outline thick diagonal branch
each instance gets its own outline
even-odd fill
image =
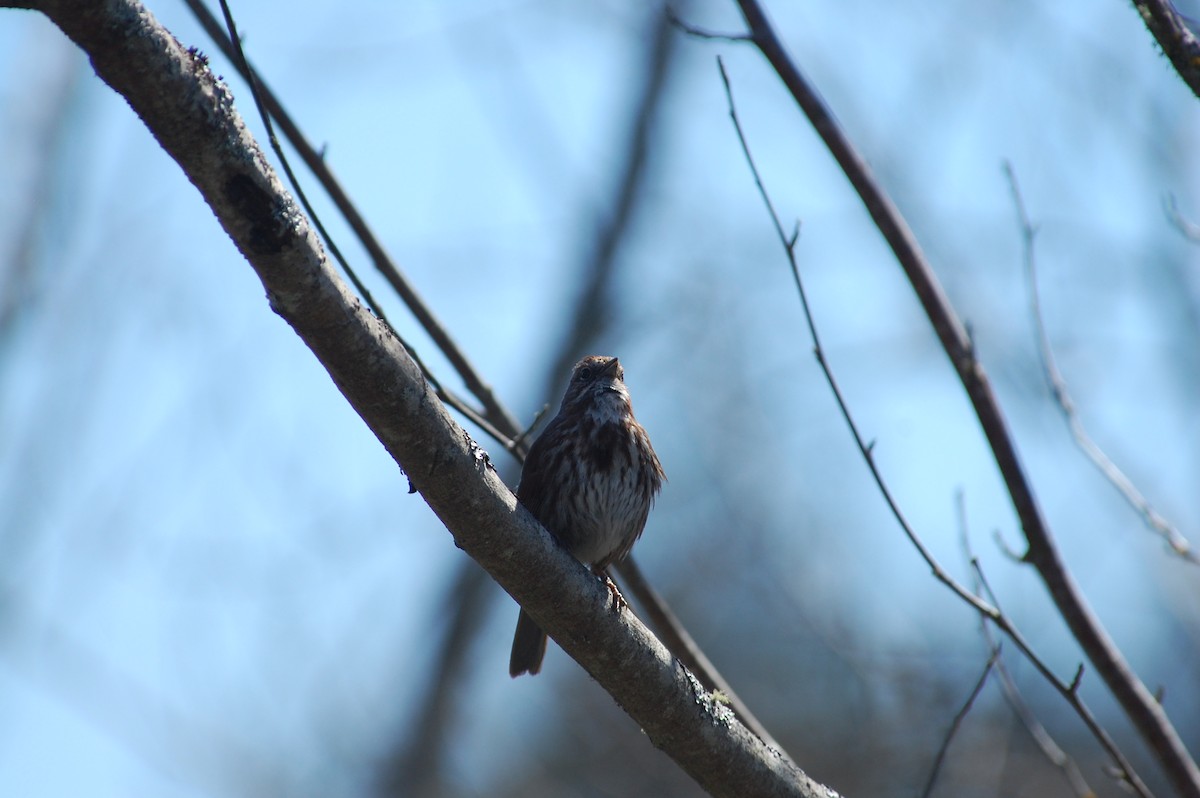
[[[1180,77],[1196,96],[1200,98],[1200,43],[1185,19],[1170,0],[1133,0],[1133,4],[1147,28],[1161,47],[1163,53],[1171,62]]]
[[[195,51],[186,49],[135,0],[50,0],[7,5],[42,11],[88,54],[98,75],[126,100],[199,191],[263,283],[272,308],[287,321],[325,367],[339,389],[400,466],[464,551],[478,561],[621,705],[653,741],[713,795],[830,795],[753,735],[705,691],[631,613],[611,613],[608,591],[554,541],[522,508],[491,467],[488,457],[451,418],[399,341],[358,302],[332,270],[311,227],[282,186],[233,107],[232,96]]]

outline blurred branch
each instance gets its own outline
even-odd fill
[[[980,617],[980,631],[988,651],[995,655],[995,671],[1000,680],[1002,690],[1008,704],[1048,761],[1062,772],[1078,798],[1095,798],[1096,794],[1084,778],[1074,760],[1057,744],[1026,703],[1008,670],[986,618]],[[960,542],[966,559],[972,570],[973,580],[972,590],[977,596],[983,593],[983,572],[970,544],[964,494],[960,489],[956,496],[956,505]]]
[[[609,593],[522,508],[495,472],[486,453],[453,421],[400,341],[354,297],[329,264],[312,229],[283,187],[235,110],[230,93],[194,50],[187,50],[136,0],[111,0],[102,4],[73,0],[22,0],[4,5],[42,11],[89,56],[96,73],[128,102],[166,152],[179,164],[261,280],[272,309],[287,321],[327,370],[340,391],[404,471],[454,537],[455,543],[481,564],[520,603],[534,610],[546,631],[610,693],[654,743],[713,795],[832,795],[746,729],[674,659],[632,613],[611,613]]]
[[[1143,798],[1148,798],[1149,792],[1129,763],[1084,705],[1076,692],[1078,678],[1069,686],[1063,683],[1035,653],[1008,616],[1001,612],[998,606],[969,591],[946,572],[908,522],[878,468],[873,455],[873,443],[868,443],[860,433],[825,355],[805,291],[795,255],[799,232],[798,225],[790,235],[785,233],[753,158],[736,112],[731,86],[722,59],[718,56],[718,64],[726,95],[731,119],[740,145],[778,237],[788,260],[814,347],[814,354],[850,432],[887,506],[906,536],[931,570],[933,576],[982,616],[996,624],[1015,644],[1045,679],[1067,699],[1093,734],[1114,759],[1126,783]]]
[[[1176,197],[1172,194],[1168,194],[1165,200],[1165,207],[1170,221],[1183,236],[1193,243],[1200,243],[1200,225],[1184,217],[1179,209]]]
[[[71,65],[40,71],[41,84],[29,87],[36,90],[45,111],[22,121],[37,131],[28,139],[41,143],[26,183],[31,191],[20,204],[19,211],[23,217],[15,226],[16,242],[11,252],[0,258],[0,344],[5,342],[35,293],[38,244],[43,225],[50,214],[56,182],[51,173],[60,156],[58,151],[70,120],[70,113],[82,72],[78,67]]]
[[[489,388],[484,397],[486,416],[482,415],[441,383],[410,344],[401,337],[341,251],[309,201],[275,133],[272,114],[267,108],[265,87],[261,87],[258,77],[249,66],[227,0],[219,0],[225,21],[227,50],[231,59],[247,81],[258,112],[266,130],[269,141],[295,194],[326,246],[369,308],[401,342],[433,387],[438,398],[473,422],[508,450],[515,450],[522,436],[501,430],[497,426],[516,429],[514,420],[497,405],[487,406],[489,400],[494,401]],[[374,238],[349,201],[338,203],[339,198],[345,199],[331,173],[325,173],[330,182],[325,187],[369,251]],[[426,330],[438,343],[454,347],[454,343],[436,321],[414,293],[408,302],[410,308],[419,319],[425,313]],[[377,268],[394,281],[403,279],[393,264],[376,260]],[[453,349],[461,360],[461,366],[471,376],[474,372],[458,350]],[[192,55],[207,65],[207,57],[196,51]],[[311,155],[313,149],[301,137],[300,141]]]
[[[902,267],[936,333],[971,402],[1006,485],[1028,547],[1024,560],[1036,568],[1065,622],[1109,688],[1165,770],[1170,781],[1182,795],[1200,798],[1200,771],[1162,707],[1136,675],[1087,602],[1059,554],[1057,546],[1021,464],[1012,436],[983,366],[977,358],[969,336],[901,213],[877,181],[822,99],[788,55],[757,0],[737,0],[756,46],[768,61],[842,169]]]
[[[1160,536],[1179,557],[1193,564],[1200,563],[1189,542],[1168,520],[1158,513],[1136,486],[1091,438],[1079,417],[1065,381],[1058,367],[1046,328],[1039,295],[1036,260],[1035,240],[1037,229],[1028,216],[1012,164],[1005,160],[1004,167],[1021,231],[1031,310],[1039,345],[1039,351],[1045,376],[1055,400],[1066,420],[1073,437],[1080,449],[1110,483],[1141,516],[1145,524]]]
[[[1133,0],[1133,5],[1185,84],[1200,98],[1200,43],[1170,0]]]
[[[1087,782],[1074,759],[1061,748],[1034,714],[1032,710],[1025,702],[1002,657],[998,655],[994,669],[999,679],[1002,691],[1006,701],[1041,752],[1054,767],[1061,771],[1077,798],[1095,798],[1096,794]],[[986,646],[998,652],[997,644],[993,639],[989,625],[984,621],[980,625]],[[1117,765],[1117,775],[1123,784],[1127,782],[1126,774],[1121,774]]]
[[[747,33],[724,33],[701,28],[684,21],[672,8],[668,8],[668,17],[671,23],[688,35],[698,39],[734,43],[748,42],[753,43],[753,37]]]
[[[443,754],[453,744],[453,706],[456,698],[461,698],[461,687],[469,678],[468,672],[470,643],[477,638],[491,594],[487,574],[474,561],[467,559],[464,567],[458,569],[435,616],[442,622],[436,628],[444,628],[443,638],[432,663],[433,677],[420,707],[411,713],[412,721],[404,724],[405,740],[388,754],[386,760],[378,766],[378,794],[410,798],[443,796],[447,791],[442,774],[447,757]],[[433,637],[433,631],[424,634],[424,640]]]
[[[945,736],[933,763],[930,774],[921,795],[926,798],[931,795],[948,749],[963,721],[973,706],[998,660],[1001,652],[998,647],[993,650],[986,663],[983,670],[964,703],[956,714]]]
[[[555,395],[577,360],[588,352],[615,317],[612,284],[619,249],[639,209],[655,124],[661,107],[676,46],[669,21],[664,12],[656,16],[644,67],[645,78],[632,113],[628,139],[622,149],[624,160],[618,170],[611,210],[602,204],[596,211],[598,218],[595,239],[588,241],[583,249],[585,262],[583,267],[582,288],[568,312],[570,328],[549,371],[543,396]]]

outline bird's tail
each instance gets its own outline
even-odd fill
[[[547,648],[547,636],[530,616],[522,609],[519,615],[510,658],[510,675],[514,678],[524,673],[535,674],[539,672]]]

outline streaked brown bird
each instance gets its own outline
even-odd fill
[[[626,556],[643,531],[650,509],[666,476],[645,430],[635,419],[622,368],[616,357],[588,356],[577,362],[558,412],[530,448],[517,491],[518,499],[573,556],[607,580],[607,567]],[[523,608],[519,615],[510,660],[510,676],[538,673],[546,652],[547,636]]]

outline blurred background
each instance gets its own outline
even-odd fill
[[[1020,530],[964,395],[900,271],[852,190],[763,59],[747,44],[692,39],[664,24],[660,6],[634,1],[350,4],[233,3],[248,55],[314,142],[411,281],[523,424],[561,395],[569,365],[582,352],[615,353],[670,478],[635,554],[644,572],[732,685],[806,772],[848,795],[919,795],[946,732],[989,658],[976,616],[934,580],[885,508],[815,362],[792,279],[734,135],[714,59],[723,56],[750,144],[783,222],[802,221],[798,258],[829,359],[881,469],[911,523],[949,572],[969,584],[963,527],[1003,607],[1066,682],[1083,659],[1037,577],[994,540],[1020,551]],[[0,795],[28,796],[391,795],[695,796],[700,790],[554,645],[541,676],[510,680],[506,666],[517,606],[462,554],[300,341],[268,308],[260,285],[192,186],[76,48],[39,14],[6,10],[0,19]],[[1200,544],[1200,250],[1168,218],[1168,196],[1187,219],[1200,219],[1196,146],[1200,106],[1160,54],[1130,2],[768,3],[782,38],[904,212],[973,335],[1065,559],[1099,616],[1195,753],[1200,746],[1200,569],[1174,556],[1076,449],[1041,374],[1015,207],[1001,164],[1010,160],[1034,224],[1045,325],[1085,425],[1162,513]],[[991,679],[953,740],[935,795],[1072,795],[1067,779],[1035,745]],[[1101,750],[1053,690],[1008,645],[1003,658],[1024,699],[1099,795],[1119,795]],[[450,386],[454,376],[307,177],[321,214],[400,332]],[[150,0],[149,10],[228,79],[249,126],[265,141],[247,90],[182,2]],[[1161,773],[1090,669],[1081,693],[1152,788],[1170,794]],[[718,32],[743,30],[733,2],[677,3],[682,18]],[[468,425],[514,486],[519,471],[499,446]]]

